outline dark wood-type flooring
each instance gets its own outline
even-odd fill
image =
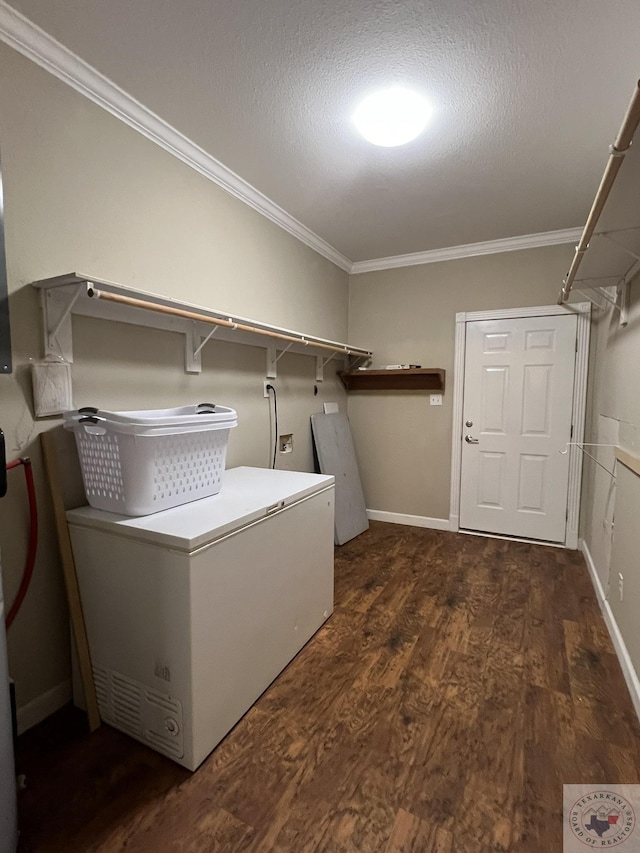
[[[202,853],[252,851],[394,853],[486,853],[490,851],[561,852],[562,783],[640,783],[640,730],[582,558],[578,552],[373,522],[369,531],[336,551],[336,608],[333,616],[194,775],[105,725],[91,737],[83,733],[83,717],[69,708],[20,738],[17,769],[28,777],[19,801],[23,851]]]

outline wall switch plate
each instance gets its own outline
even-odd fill
[[[431,394],[430,397],[430,405],[433,406],[441,406],[442,404],[442,394]]]

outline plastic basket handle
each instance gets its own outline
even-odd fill
[[[89,424],[83,423],[83,428],[85,433],[93,435],[104,435],[107,433],[107,429],[102,426],[95,425],[95,421],[93,421]]]
[[[86,414],[78,419],[78,423],[83,425],[84,431],[89,434],[98,435],[104,435],[107,431],[104,426],[98,426],[101,422],[104,423],[106,418],[97,416],[96,414],[98,410],[93,407],[85,407],[77,411],[80,414],[88,412],[92,414]]]
[[[195,410],[196,414],[215,413],[216,404],[208,403],[201,403],[196,406]]]

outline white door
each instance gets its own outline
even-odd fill
[[[554,542],[565,542],[569,464],[569,453],[562,454],[571,438],[572,411],[577,325],[576,315],[551,316],[475,321],[466,323],[464,398],[463,405],[460,528]]]

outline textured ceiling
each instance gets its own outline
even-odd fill
[[[11,0],[13,6],[354,261],[579,226],[583,224],[639,72],[640,1],[636,0],[555,0],[549,3],[524,0],[247,0]],[[371,146],[357,135],[349,118],[363,95],[391,83],[402,83],[430,97],[436,109],[428,131],[408,146],[388,150]]]

